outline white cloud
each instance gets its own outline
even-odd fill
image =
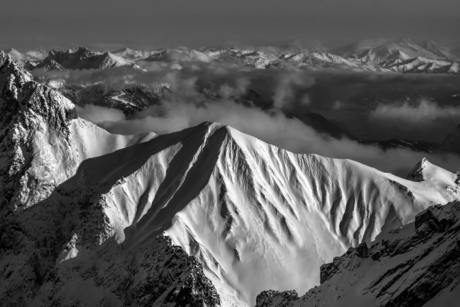
[[[443,107],[427,99],[420,99],[417,105],[412,105],[407,102],[390,104],[379,104],[375,110],[371,112],[371,119],[394,122],[399,122],[402,124],[421,125],[425,125],[440,119],[447,118],[460,118],[460,107],[455,107],[451,106]]]

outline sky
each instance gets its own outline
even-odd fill
[[[295,39],[314,45],[338,45],[365,38],[376,38],[423,37],[457,47],[459,42],[458,33],[460,26],[460,1],[456,0],[247,0],[181,0],[133,1],[117,0],[106,1],[82,0],[78,1],[62,0],[2,0],[0,12],[0,49],[14,47],[20,51],[41,46],[45,48],[64,48],[82,45],[94,48],[109,49],[124,46],[147,49],[160,47],[218,45],[229,43],[264,44]]]

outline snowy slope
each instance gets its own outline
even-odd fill
[[[144,59],[154,54],[160,52],[157,50],[138,50],[127,48],[121,48],[110,53],[128,60],[130,60]]]
[[[264,289],[296,289],[302,293],[319,283],[319,266],[361,242],[371,242],[383,229],[395,227],[413,221],[414,215],[433,203],[455,199],[455,195],[436,193],[437,186],[431,182],[417,183],[386,174],[352,161],[328,159],[313,155],[296,155],[267,144],[230,128],[216,124],[204,124],[175,134],[158,137],[146,144],[124,149],[109,155],[83,163],[81,169],[93,187],[105,195],[114,235],[118,242],[123,242],[129,250],[134,250],[164,232],[178,245],[201,262],[208,277],[214,282],[223,301],[242,306],[254,304],[256,295]]]
[[[313,289],[299,299],[293,291],[282,293],[267,290],[257,297],[257,307],[272,307],[279,306],[290,307],[313,306],[324,307],[355,306],[457,306],[460,295],[460,243],[460,202],[452,202],[445,206],[434,206],[416,216],[415,222],[398,229],[383,233],[369,248],[364,244],[355,249],[349,249],[346,254],[335,258],[333,262],[321,267],[321,286]]]
[[[4,52],[12,57],[12,59],[19,61],[22,61],[26,59],[26,55],[13,48],[8,48],[10,49],[4,50]]]
[[[401,59],[405,60],[406,59],[413,58],[422,57],[435,60],[446,60],[445,56],[434,53],[413,42],[409,39],[400,39],[402,40],[391,42],[386,43],[371,49],[363,56],[379,60]]]

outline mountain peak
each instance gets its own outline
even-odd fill
[[[429,161],[424,157],[419,161],[407,176],[408,179],[412,180],[417,182],[424,181],[424,170],[429,163]]]
[[[8,48],[10,49],[6,49],[4,52],[12,57],[12,59],[19,61],[24,60],[26,56],[24,54],[13,48]]]
[[[0,52],[0,65],[1,69],[0,78],[0,87],[6,89],[6,98],[0,107],[2,110],[2,120],[9,117],[7,115],[22,109],[24,111],[29,110],[33,111],[34,117],[41,115],[45,121],[51,121],[56,124],[76,117],[75,107],[67,98],[45,86],[39,84],[33,81],[33,76],[19,65],[17,62],[13,61],[11,56],[3,52]],[[13,107],[14,104],[20,108]]]
[[[86,47],[84,47],[80,46],[77,50],[77,52],[91,52],[91,50]]]
[[[34,67],[34,69],[38,69],[42,68],[45,71],[66,71],[66,69],[61,65],[59,63],[52,59],[47,57],[47,58]]]

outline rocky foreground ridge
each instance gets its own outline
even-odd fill
[[[355,248],[350,248],[344,255],[334,258],[333,262],[321,266],[321,285],[312,289],[300,298],[295,291],[278,292],[274,291],[264,291],[257,298],[256,307],[332,306],[383,306],[387,307],[406,306],[456,306],[460,297],[460,202],[453,202],[443,206],[433,206],[417,215],[414,222],[401,228],[384,233],[369,247],[364,243]]]

